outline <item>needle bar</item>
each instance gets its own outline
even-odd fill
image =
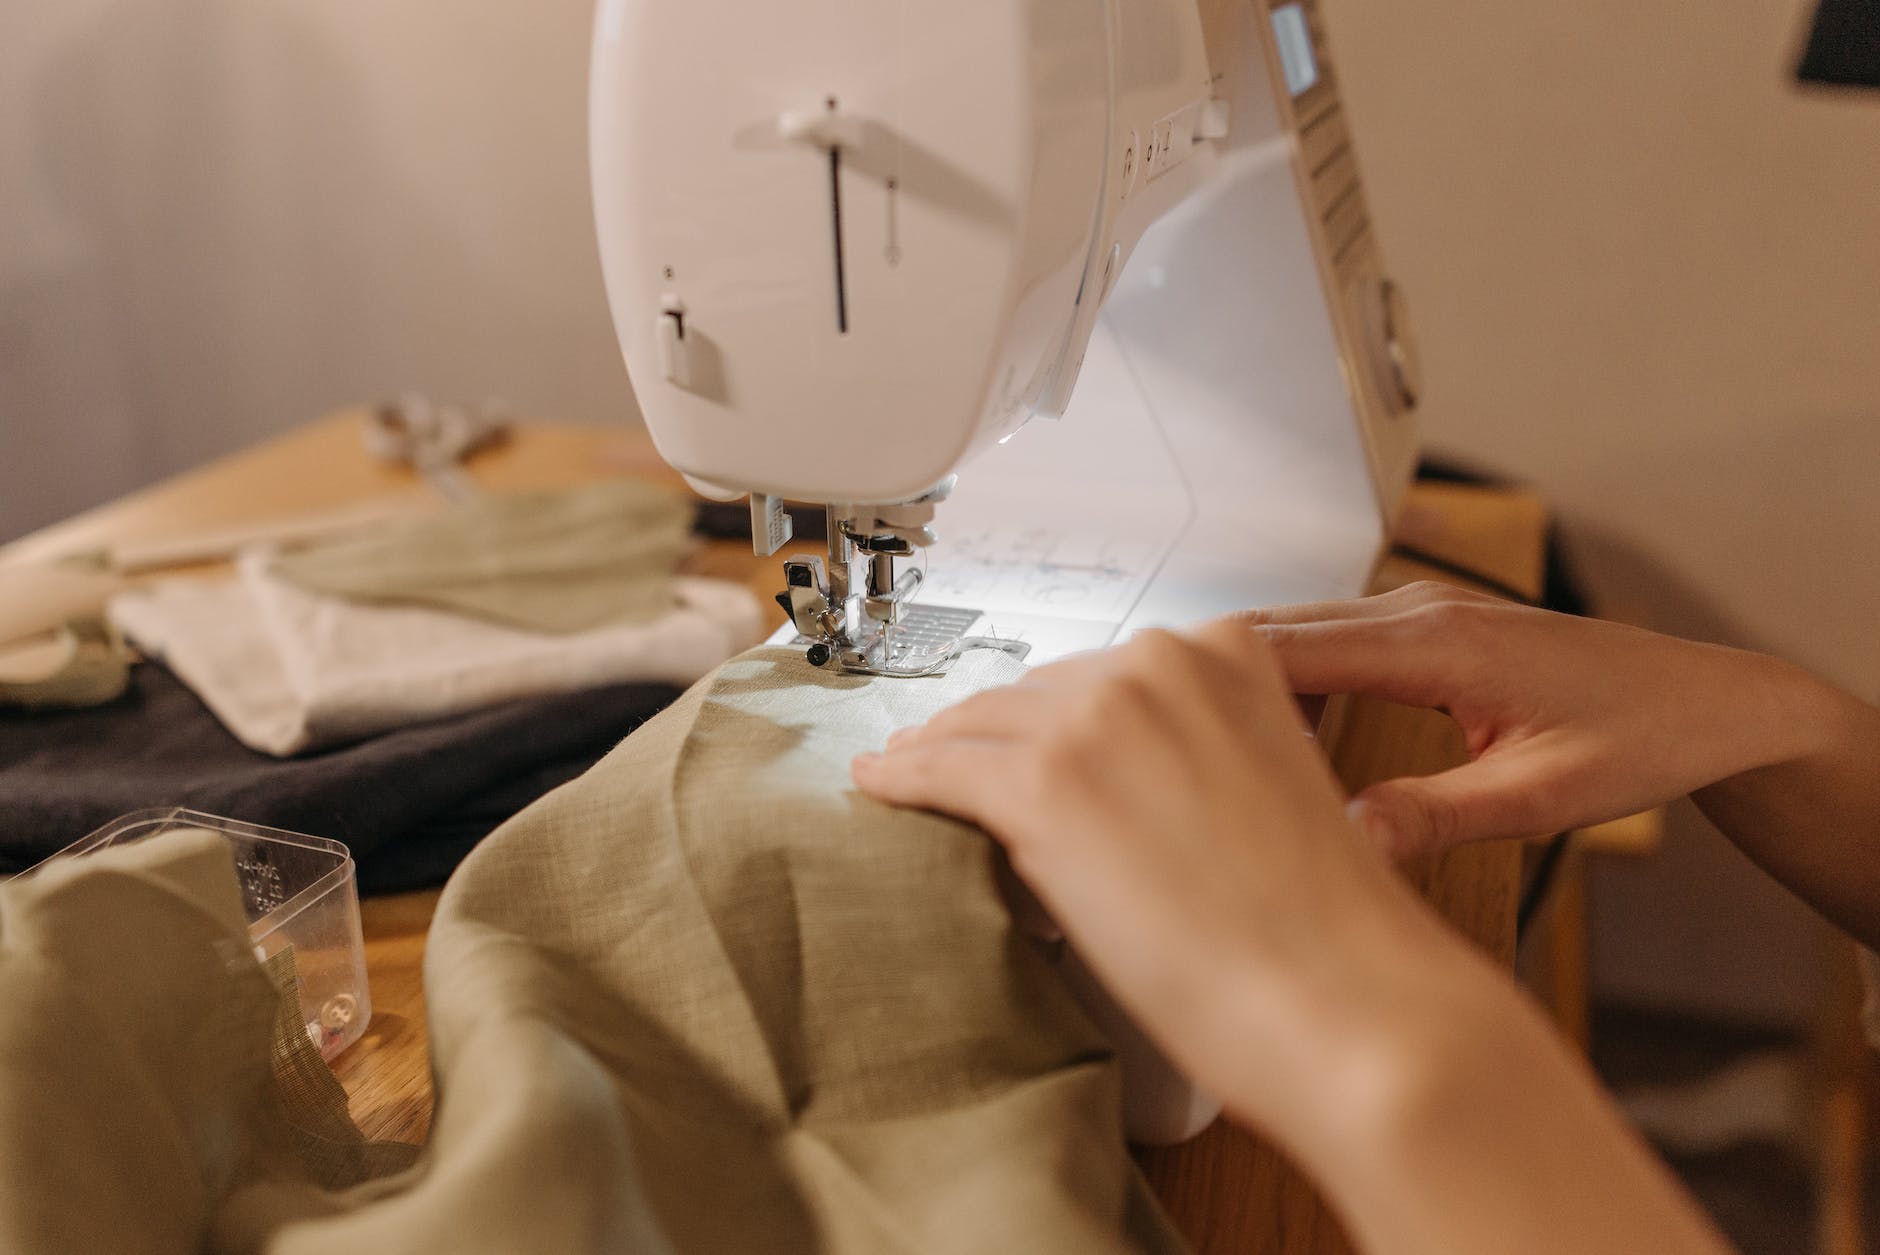
[[[842,209],[841,180],[841,148],[832,146],[830,153],[831,198],[834,239],[834,249],[838,331],[845,336],[848,332],[848,302],[846,288],[845,249]]]

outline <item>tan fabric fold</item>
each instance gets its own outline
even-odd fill
[[[313,592],[371,603],[430,607],[533,631],[571,633],[607,624],[651,621],[673,608],[672,576],[689,543],[694,504],[681,494],[643,481],[625,479],[568,490],[477,497],[448,512],[384,526],[367,535],[354,535],[285,552],[271,562],[272,573]]]
[[[0,884],[0,1241],[0,1251],[174,1255],[218,1248],[211,1237],[231,1199],[265,1182],[350,1184],[409,1165],[412,1148],[366,1142],[347,1117],[343,1093],[306,1035],[293,989],[293,954],[283,951],[265,972],[254,955],[226,842],[214,832],[184,831],[48,866],[33,875]]]
[[[472,1075],[545,1076],[537,1059],[551,1051],[591,1087],[584,1200],[635,1173],[646,1220],[675,1251],[978,1252],[1180,1250],[1123,1147],[1117,1070],[1107,1047],[1044,959],[1013,927],[996,885],[992,844],[977,830],[935,817],[891,810],[856,794],[847,780],[849,758],[974,691],[1017,678],[1019,665],[997,652],[970,653],[949,678],[882,682],[817,671],[794,650],[770,646],[730,662],[590,772],[506,826],[476,851],[447,888],[433,928],[426,973],[442,1104],[432,1151],[439,1162],[479,1133]],[[595,1250],[612,1215],[591,1205],[567,1210],[546,1249]],[[540,1079],[535,1110],[558,1100]]]
[[[205,886],[219,912],[199,919],[174,900],[135,924],[186,934],[122,969],[139,1007],[176,993],[182,1017],[222,1008],[163,1054],[174,1089],[154,1063],[131,1082],[96,1056],[145,1056],[139,1035],[176,1032],[125,1012],[74,1076],[9,1014],[0,1030],[9,1058],[62,1078],[25,1115],[0,1105],[0,1226],[32,1199],[42,1220],[100,1192],[111,1196],[80,1250],[328,1255],[337,1250],[667,1255],[785,1252],[868,1255],[1173,1253],[1183,1249],[1125,1151],[1114,1057],[1049,964],[1012,925],[996,884],[992,845],[979,831],[935,817],[891,810],[857,795],[846,780],[849,757],[976,690],[1015,679],[1018,665],[999,653],[973,653],[946,679],[882,682],[815,671],[793,650],[766,647],[731,661],[585,775],[523,813],[480,846],[445,890],[426,953],[427,1001],[439,1101],[431,1139],[411,1172],[364,1179],[397,1163],[306,1155],[306,1133],[324,1128],[345,1145],[348,1126],[285,1119],[266,1097],[269,988],[252,963],[216,962],[238,934],[226,916],[234,882]],[[0,980],[20,971],[18,901],[44,892],[0,885]],[[89,974],[71,967],[31,986],[70,1022]],[[32,1139],[102,1149],[41,1171]],[[91,908],[129,922],[97,876]],[[105,967],[128,935],[87,953]],[[0,1104],[21,1102],[20,1085],[0,1079]]]

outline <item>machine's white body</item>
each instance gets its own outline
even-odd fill
[[[1136,626],[1188,622],[1238,606],[1359,591],[1414,448],[1392,388],[1389,330],[1356,174],[1320,45],[1314,85],[1288,102],[1266,20],[1270,4],[1315,19],[1313,7],[1268,0],[830,0],[814,10],[733,0],[602,0],[597,16],[592,113],[595,195],[609,299],[645,418],[660,453],[711,496],[756,494],[829,504],[912,500],[964,467],[956,494],[940,508],[924,601],[955,600],[988,611],[988,630],[1030,638],[1037,658],[1103,643]],[[839,312],[834,211],[839,188],[843,280]]]
[[[1138,627],[1188,624],[1241,608],[1360,595],[1366,585],[1392,501],[1409,469],[1407,442],[1371,457],[1294,175],[1288,134],[1267,87],[1257,45],[1248,41],[1230,139],[1206,155],[1200,189],[1149,229],[1105,304],[1071,405],[1062,423],[1032,423],[1002,449],[973,463],[941,513],[943,543],[930,554],[927,598],[986,610],[994,631],[1029,637],[1039,657],[1102,645]]]
[[[1414,360],[1373,240],[1312,0],[821,0],[812,6],[736,0],[599,0],[592,91],[593,188],[609,299],[636,391],[658,451],[706,494],[828,503],[834,520],[916,500],[960,474],[937,516],[921,600],[981,610],[980,633],[1028,640],[1035,660],[1106,643],[1139,626],[1191,623],[1234,608],[1360,593],[1413,457]],[[1179,1086],[1134,1120],[1136,1131],[1166,1140],[1209,1112]],[[899,613],[874,571],[867,613],[891,625]],[[850,594],[847,543],[832,540],[830,585]]]
[[[595,192],[608,290],[634,383],[661,454],[694,480],[732,496],[753,490],[804,501],[898,502],[919,496],[1049,402],[1059,381],[1073,382],[1077,317],[1096,308],[1118,214],[1130,190],[1145,204],[1135,230],[1183,189],[1152,189],[1143,163],[1115,141],[1133,127],[1146,137],[1167,117],[1197,110],[1208,97],[1207,67],[1194,5],[1186,0],[1140,0],[1120,7],[1132,28],[1118,33],[1164,54],[1112,62],[1112,28],[1119,6],[1099,0],[956,0],[945,5],[873,0],[803,6],[718,0],[609,0],[598,15],[593,121]],[[846,332],[840,328],[830,150],[841,142],[840,205]]]

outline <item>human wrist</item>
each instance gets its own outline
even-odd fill
[[[1712,730],[1734,749],[1719,752],[1730,760],[1728,776],[1803,762],[1831,752],[1844,741],[1847,707],[1854,700],[1797,665],[1769,655],[1731,649],[1719,649],[1732,664],[1716,683],[1733,698],[1733,709],[1711,722]]]
[[[1526,1077],[1558,1046],[1539,1012],[1484,957],[1430,917],[1442,944],[1414,944],[1397,949],[1393,962],[1379,963],[1369,990],[1348,992],[1341,1005],[1322,1007],[1309,1068],[1283,1101],[1250,1121],[1278,1143],[1328,1194],[1336,1210],[1349,1216],[1366,1197],[1390,1191],[1408,1175],[1406,1165],[1421,1153],[1468,1155],[1479,1139],[1481,1106],[1518,1098]]]
[[[1776,663],[1787,673],[1782,685],[1785,701],[1781,715],[1791,727],[1792,736],[1788,754],[1770,766],[1811,764],[1825,767],[1843,759],[1855,759],[1861,767],[1871,768],[1876,750],[1880,750],[1880,710],[1791,663]]]
[[[1469,1038],[1491,1035],[1510,993],[1486,959],[1450,930],[1387,868],[1379,866],[1374,884],[1359,886],[1325,915],[1309,951],[1267,955],[1263,962],[1245,964],[1240,972],[1229,1035],[1214,1070],[1229,1079],[1217,1091],[1231,1113],[1268,1134],[1303,1160],[1336,1159],[1352,1139],[1362,1139],[1384,1116],[1436,1081]]]
[[[1460,967],[1417,990],[1428,1002],[1414,1031],[1395,1038],[1376,1058],[1371,1083],[1333,1107],[1325,1138],[1291,1147],[1304,1172],[1318,1182],[1359,1248],[1476,1252],[1515,1250],[1551,1254],[1641,1251],[1720,1253],[1726,1245],[1621,1117],[1588,1068],[1560,1039],[1537,1005],[1480,962],[1473,977]]]

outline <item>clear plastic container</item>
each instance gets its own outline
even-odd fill
[[[124,815],[46,860],[70,858],[176,830],[208,830],[222,835],[231,848],[257,958],[265,961],[291,945],[299,982],[299,999],[310,1037],[328,1060],[362,1036],[371,1014],[354,865],[348,848],[339,842],[250,824],[180,808],[160,808]]]

